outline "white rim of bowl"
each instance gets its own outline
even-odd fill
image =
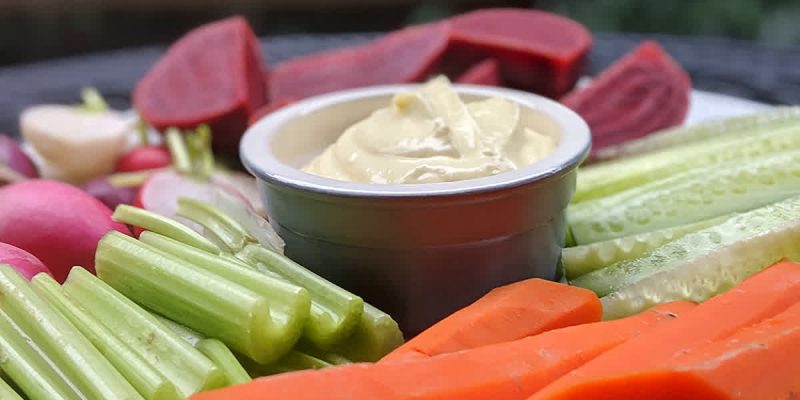
[[[484,192],[512,188],[555,175],[582,162],[588,154],[591,143],[590,129],[584,120],[570,109],[553,100],[534,94],[511,89],[475,85],[455,84],[456,92],[480,96],[499,96],[545,113],[560,127],[562,136],[558,147],[548,156],[526,167],[485,177],[452,182],[413,184],[373,184],[342,181],[313,175],[286,164],[275,157],[270,150],[270,140],[283,125],[294,118],[301,118],[316,111],[336,104],[373,97],[390,95],[419,88],[420,84],[374,86],[340,91],[308,98],[285,107],[266,116],[247,129],[240,143],[240,156],[245,166],[259,179],[317,193],[356,197],[388,197],[437,196]]]

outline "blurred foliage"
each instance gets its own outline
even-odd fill
[[[593,31],[607,31],[719,36],[744,39],[757,39],[776,44],[800,44],[800,1],[796,0],[544,0],[536,2],[538,6],[573,18],[583,23]]]

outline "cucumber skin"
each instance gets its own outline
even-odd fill
[[[748,136],[721,137],[713,141],[707,141],[668,148],[663,150],[628,158],[624,158],[580,168],[577,177],[576,190],[571,201],[573,205],[593,199],[605,197],[627,189],[669,176],[676,173],[694,168],[731,161],[747,161],[778,152],[800,148],[800,123],[786,127],[762,132],[756,132]]]
[[[660,247],[640,258],[617,263],[607,268],[584,275],[572,282],[577,286],[588,288],[601,295],[606,320],[635,314],[655,305],[671,301],[684,300],[699,302],[730,289],[748,277],[783,258],[800,259],[800,246],[795,245],[800,241],[800,195],[748,212],[733,216],[721,224],[690,234]]]
[[[637,258],[654,249],[669,242],[676,240],[688,234],[724,222],[728,217],[723,217],[706,220],[696,223],[628,236],[615,239],[562,249],[562,263],[568,280],[573,280],[587,273],[604,268],[617,262]]]
[[[660,150],[675,146],[715,139],[720,136],[743,136],[800,123],[800,107],[794,106],[778,106],[771,110],[754,114],[702,122],[688,126],[681,126],[658,131],[641,138],[636,139],[614,146],[599,149],[594,156],[595,160],[600,161],[635,156],[639,154]]]
[[[667,178],[621,192],[614,195],[570,206],[567,211],[567,220],[577,244],[587,244],[691,223],[732,213],[746,211],[778,201],[800,193],[800,150],[793,150],[746,163],[734,162],[692,169]]]

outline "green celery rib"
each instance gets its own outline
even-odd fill
[[[75,388],[54,368],[52,363],[37,349],[33,347],[33,340],[24,333],[0,307],[0,360],[0,367],[7,376],[9,380],[14,382],[29,400],[77,400],[81,399]]]
[[[373,362],[377,361],[404,343],[404,337],[396,321],[386,313],[369,304],[365,303],[361,320],[352,335],[341,344],[337,346],[338,353],[350,360],[357,362]]]
[[[54,308],[75,325],[78,329],[117,369],[134,387],[146,400],[156,400],[181,399],[175,386],[137,354],[133,352],[129,346],[117,338],[115,334],[92,317],[78,305],[64,294],[62,288],[53,278],[46,274],[39,274],[32,279],[33,290],[50,303]]]
[[[273,350],[273,360],[283,356],[293,347],[302,334],[310,312],[311,300],[308,290],[283,280],[270,277],[251,269],[243,267],[238,263],[229,261],[223,258],[208,254],[161,235],[150,232],[143,232],[139,239],[144,243],[173,256],[190,263],[195,267],[202,269],[219,277],[239,285],[264,297],[269,307],[272,328],[270,332],[270,346]]]
[[[80,391],[85,397],[100,399],[142,399],[139,394],[111,364],[74,326],[34,292],[27,280],[9,266],[3,264],[0,268],[0,306],[51,360],[63,371],[65,375]]]
[[[273,328],[267,298],[234,282],[227,280],[149,245],[117,232],[110,232],[100,240],[96,254],[95,267],[99,278],[124,295],[144,307],[206,335],[221,340],[234,349],[260,362],[276,359],[277,350],[273,345]]]
[[[205,337],[196,331],[177,323],[171,320],[154,313],[150,314],[157,319],[168,328],[191,345],[196,348],[199,342],[205,339]]]
[[[352,363],[353,361],[338,353],[330,351],[323,351],[318,349],[306,342],[300,342],[295,349],[296,350],[326,362],[332,365],[343,365]]]
[[[168,218],[156,213],[132,206],[122,204],[117,206],[112,216],[113,220],[122,223],[139,227],[174,239],[186,244],[210,253],[219,254],[220,250],[216,245],[201,235],[190,228],[172,219]]]
[[[178,198],[178,206],[177,215],[191,220],[203,226],[206,230],[206,234],[211,236],[214,241],[222,245],[225,250],[232,253],[239,252],[246,244],[256,242],[256,240],[246,231],[244,227],[231,217],[221,212],[211,205],[201,201],[184,197]]]
[[[4,379],[0,379],[0,399],[5,400],[22,400],[22,398]]]
[[[256,363],[251,360],[242,360],[242,364],[248,373],[254,377],[258,377],[303,370],[327,368],[333,366],[330,363],[305,353],[299,351],[293,350],[281,359],[271,364],[262,364]]]
[[[311,295],[312,302],[309,320],[305,327],[304,337],[317,347],[323,350],[328,350],[333,346],[344,341],[355,329],[359,324],[364,308],[364,303],[361,298],[328,281],[284,256],[273,252],[258,245],[249,245],[239,254],[244,261],[254,265],[259,265],[282,276],[289,281],[307,289]]]
[[[229,384],[234,385],[246,383],[252,380],[247,372],[241,364],[226,345],[220,341],[215,339],[202,339],[195,347],[216,364],[225,375]]]
[[[149,313],[87,271],[81,268],[73,268],[63,287],[66,294],[111,331],[141,357],[173,383],[181,395],[186,397],[203,390],[216,388],[224,385],[225,378],[215,365],[202,354],[161,323]]]
[[[205,338],[200,334],[193,330],[159,315],[152,314],[168,327],[210,359],[222,372],[225,376],[229,385],[244,383],[251,380],[250,377],[228,347],[218,340]]]

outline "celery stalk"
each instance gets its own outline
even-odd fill
[[[305,353],[299,351],[293,350],[281,359],[271,364],[260,364],[247,360],[242,360],[242,364],[251,376],[256,377],[265,376],[296,371],[312,369],[321,369],[331,367],[332,364]]]
[[[343,342],[355,329],[358,325],[364,310],[364,303],[361,298],[328,281],[284,256],[266,249],[258,245],[247,245],[240,254],[242,259],[248,263],[262,266],[267,269],[282,276],[291,282],[307,289],[311,295],[312,302],[309,320],[305,328],[304,337],[317,347],[323,350],[328,350],[332,346]]]
[[[351,336],[337,347],[338,353],[350,360],[357,362],[375,362],[404,343],[403,335],[396,321],[384,312],[366,302],[360,322]]]
[[[222,386],[225,380],[221,372],[211,361],[161,323],[149,313],[87,271],[81,268],[73,268],[63,287],[66,294],[98,321],[105,326],[142,358],[174,384],[182,396],[187,397],[197,392]]]
[[[216,254],[220,254],[220,249],[210,241],[198,233],[186,226],[172,219],[168,218],[156,213],[132,206],[122,204],[117,206],[112,216],[113,220],[119,222],[138,227],[172,238],[186,244],[210,253]]]
[[[63,371],[65,375],[80,391],[85,397],[101,399],[143,399],[138,393],[98,350],[69,322],[33,291],[28,281],[8,265],[0,265],[0,306],[54,363]]]
[[[197,349],[212,361],[222,372],[225,376],[229,385],[244,383],[251,380],[250,377],[228,347],[221,342],[215,339],[207,339],[195,331],[182,325],[156,314],[152,314],[158,319],[177,334]]]
[[[82,398],[77,391],[43,354],[34,345],[33,340],[24,333],[5,312],[3,308],[0,308],[0,361],[0,367],[10,380],[14,382],[29,400],[78,400]]]
[[[33,290],[50,303],[54,308],[75,325],[78,329],[113,365],[134,387],[146,400],[181,399],[175,386],[137,354],[133,352],[129,346],[116,337],[114,333],[97,321],[71,299],[65,295],[60,285],[51,276],[44,274],[39,274],[32,279]]]
[[[343,365],[353,363],[353,361],[338,353],[320,350],[307,342],[300,342],[296,348],[296,350],[326,362],[332,365]]]
[[[150,314],[157,319],[168,328],[191,345],[196,348],[197,344],[205,338],[204,336],[194,330],[177,323],[171,320],[154,313]]]
[[[208,336],[219,339],[236,350],[260,362],[268,362],[282,356],[283,348],[274,346],[276,336],[271,317],[268,298],[241,285],[218,276],[208,271],[125,235],[112,231],[104,236],[99,242],[96,254],[95,267],[99,278],[135,302],[176,322],[183,324]]]
[[[220,341],[215,339],[202,339],[195,347],[216,364],[225,375],[229,385],[235,385],[245,383],[252,380],[247,372],[241,364],[226,345]]]
[[[207,235],[211,236],[212,240],[222,245],[223,249],[229,252],[234,253],[240,251],[247,243],[255,243],[256,239],[249,234],[242,225],[229,216],[221,212],[211,205],[201,201],[184,197],[178,198],[178,206],[177,215],[191,220],[203,226]]]
[[[4,379],[0,379],[0,399],[7,400],[22,400],[22,398]]]
[[[166,253],[188,262],[199,268],[252,291],[264,297],[267,301],[269,308],[272,328],[270,342],[275,354],[286,354],[294,345],[300,337],[309,315],[311,304],[311,299],[307,290],[299,286],[289,283],[284,280],[270,277],[251,269],[246,268],[235,262],[203,252],[161,235],[150,232],[143,232],[140,238],[142,242]]]

